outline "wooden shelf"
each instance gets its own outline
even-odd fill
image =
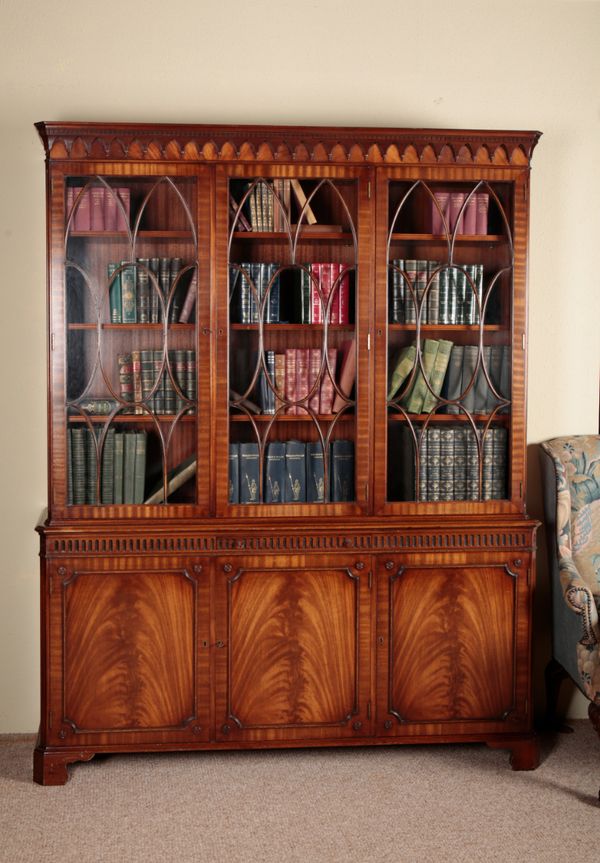
[[[392,242],[413,242],[442,243],[447,245],[449,240],[445,235],[438,235],[423,233],[392,233],[391,238]],[[507,237],[501,234],[488,234],[486,235],[457,235],[454,241],[462,245],[475,243],[478,244],[487,244],[496,245],[509,242]]]
[[[354,239],[352,233],[337,231],[318,231],[314,230],[306,231],[301,230],[298,236],[298,242],[306,242],[325,241],[329,242],[336,241],[340,242],[353,243]],[[237,231],[233,233],[233,239],[238,240],[263,240],[283,242],[290,242],[290,235],[286,232]],[[291,240],[296,239],[293,232]]]
[[[308,330],[320,331],[324,331],[324,324],[271,323],[266,323],[262,325],[264,331],[279,332],[304,332]],[[258,331],[259,327],[257,323],[250,324],[234,323],[230,325],[230,329],[234,331]],[[354,332],[355,328],[355,324],[329,324],[327,327],[328,331]]]
[[[132,239],[139,240],[166,241],[181,240],[194,242],[194,236],[192,232],[188,230],[139,230],[136,235],[131,235]],[[67,237],[69,239],[75,238],[80,239],[100,239],[110,241],[117,241],[121,240],[130,241],[130,236],[127,232],[121,231],[69,231]]]
[[[425,331],[432,332],[479,332],[482,327],[478,324],[421,324],[420,327],[421,332]],[[390,324],[388,326],[388,331],[395,331],[416,332],[416,324]],[[484,332],[500,332],[507,331],[507,328],[498,324],[484,324],[483,327]]]
[[[108,323],[101,323],[100,325],[102,330],[114,330],[119,331],[138,330],[164,331],[164,323],[130,323],[126,324]],[[90,323],[71,323],[66,326],[69,331],[94,331],[98,329],[98,324]],[[167,326],[169,330],[182,331],[193,331],[195,328],[195,323],[169,323]]]
[[[429,424],[434,423],[470,423],[467,417],[464,413],[456,414],[417,414],[409,414],[409,418],[412,423],[423,423],[429,419]],[[498,414],[493,418],[493,423],[508,425],[510,418],[510,414]],[[407,423],[407,418],[402,414],[388,414],[388,421],[394,422]],[[472,414],[472,419],[477,423],[486,423],[489,419],[491,414]]]
[[[250,414],[250,416],[246,414],[230,414],[230,420],[233,422],[250,422],[251,419],[259,423],[278,422],[292,422],[299,423],[313,422],[312,417],[304,413],[302,415],[290,414],[280,414],[276,417],[272,414]],[[316,419],[320,422],[331,422],[339,417],[338,421],[356,418],[355,414],[346,412],[341,417],[337,414],[316,415]]]
[[[177,414],[163,414],[151,416],[146,413],[142,414],[117,414],[111,421],[111,423],[126,424],[154,424],[154,418],[160,422],[172,422],[175,418]],[[87,415],[87,420],[80,414],[72,414],[68,416],[69,423],[75,424],[86,423],[88,418],[92,423],[99,424],[104,424],[108,420],[109,414],[99,415]],[[192,423],[196,422],[196,415],[184,414],[179,418],[179,422]]]

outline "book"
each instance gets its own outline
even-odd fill
[[[197,463],[193,455],[184,460],[168,473],[167,480],[167,497],[169,497],[187,482],[196,475]],[[164,491],[164,484],[162,478],[159,485],[144,501],[145,504],[152,504],[161,503],[165,500]],[[230,450],[230,460],[231,458],[231,448]],[[231,459],[230,461],[230,471],[231,469]]]
[[[464,351],[464,346],[460,345],[453,345],[450,355],[447,372],[442,392],[443,398],[449,401],[457,401],[461,395],[461,391]],[[446,413],[451,414],[460,414],[460,409],[458,404],[447,404],[445,408]]]
[[[118,432],[115,437],[113,465],[113,504],[123,504],[123,488],[124,466],[124,436],[122,432]]]
[[[111,398],[99,397],[97,398],[85,398],[79,401],[78,404],[79,409],[93,416],[109,415],[117,408],[118,404],[117,400]]]
[[[465,426],[466,476],[466,500],[478,500],[480,493],[479,449],[477,436],[470,426]]]
[[[299,222],[303,219],[309,225],[317,224],[317,219],[311,207],[307,202],[307,198],[300,183],[297,179],[291,179],[290,184],[299,208],[301,212],[301,215],[298,220]]]
[[[449,191],[441,190],[434,191],[434,200],[431,201],[431,233],[435,235],[440,235],[445,234],[449,224],[449,207],[450,195]]]
[[[295,416],[298,412],[298,408],[294,403],[297,397],[297,383],[296,368],[297,352],[295,348],[286,348],[285,353],[285,400],[287,404],[286,413]]]
[[[465,409],[470,413],[474,413],[475,404],[476,370],[479,349],[477,345],[465,345],[463,355],[462,377],[461,384],[461,402]]]
[[[105,227],[104,220],[104,193],[105,191],[103,186],[92,186],[90,190],[91,199],[90,206],[90,229],[93,231],[104,231]]]
[[[306,496],[307,502],[318,503],[325,502],[324,463],[322,444],[318,442],[308,442],[306,445],[306,488],[307,492]]]
[[[465,199],[465,193],[458,190],[453,189],[450,193],[449,210],[448,208],[449,229],[452,234],[458,235],[463,233],[464,221],[464,215],[462,210]]]
[[[438,396],[440,396],[444,380],[446,375],[453,344],[450,340],[439,339],[429,383],[431,389],[427,389],[424,397],[422,409],[422,413],[430,413],[439,403]]]
[[[503,499],[507,497],[508,436],[508,430],[503,427],[492,427],[490,430],[492,434],[492,456],[491,499]]]
[[[120,261],[121,272],[120,274],[121,286],[122,308],[122,323],[137,323],[136,278],[135,267],[126,261]]]
[[[122,306],[121,283],[121,275],[118,271],[119,264],[115,263],[108,263],[107,267],[109,298],[110,323],[122,323]]]
[[[250,413],[259,414],[263,411],[259,405],[230,388],[229,393],[230,402],[244,406]]]
[[[350,403],[356,377],[356,364],[357,360],[356,351],[356,341],[354,338],[344,343],[342,347],[342,354],[337,391],[333,402],[332,413],[337,413]]]
[[[322,358],[322,351],[318,348],[308,349],[308,394],[309,398],[308,402],[308,406],[315,414],[319,414],[320,402],[320,396],[319,375],[321,370]]]
[[[133,431],[129,432],[124,432],[124,449],[123,472],[123,504],[133,504],[135,492],[135,469],[136,459],[137,439],[136,432]]]
[[[129,230],[131,203],[131,190],[127,187],[118,187],[116,190],[117,201],[116,220],[116,230],[120,232]]]
[[[265,459],[264,503],[282,503],[284,500],[284,496],[286,476],[286,443],[281,441],[272,441],[267,445]]]
[[[288,503],[306,502],[306,451],[304,442],[293,440],[288,440],[285,444],[285,470],[284,501]]]
[[[477,192],[475,196],[477,204],[476,217],[476,234],[481,235],[487,235],[488,230],[489,192]]]
[[[468,235],[473,235],[477,234],[477,200],[476,193],[472,193],[468,196],[464,212],[463,234]]]
[[[428,501],[428,429],[423,430],[422,428],[417,430],[418,437],[417,437],[419,449],[419,462],[418,477],[419,501]],[[408,435],[410,435],[410,430],[407,428]]]
[[[389,382],[387,400],[391,401],[399,391],[402,385],[409,377],[415,365],[416,357],[416,345],[404,346],[399,353],[392,367],[392,371]]]
[[[333,411],[333,405],[335,394],[334,382],[338,357],[338,350],[335,348],[327,348],[327,362],[324,368],[321,380],[319,396],[319,413],[322,415],[330,415]]]
[[[196,303],[197,295],[197,272],[195,268],[185,294],[179,317],[179,323],[186,323],[190,321],[192,316],[192,312]]]
[[[260,486],[259,453],[259,448],[257,443],[245,443],[243,442],[239,444],[239,463],[240,477],[239,481],[240,487],[239,502],[242,504],[248,504],[259,503]]]
[[[465,426],[460,426],[453,429],[454,445],[453,484],[453,500],[467,500],[467,433],[473,433],[471,429]]]
[[[142,504],[144,500],[146,469],[147,439],[147,433],[144,431],[135,431],[135,453],[134,468],[133,501],[134,504]]]
[[[403,275],[404,259],[393,259],[388,266],[388,317],[390,323],[405,323],[405,317],[404,312],[405,300],[404,277]]]
[[[430,426],[426,429],[427,441],[426,462],[427,480],[427,501],[437,501],[441,500],[441,431],[440,427]]]
[[[296,412],[300,414],[306,414],[304,409],[307,405],[307,398],[309,391],[310,382],[309,377],[310,371],[309,367],[310,363],[310,349],[296,348],[296,401],[300,403],[297,407]]]
[[[451,427],[442,427],[439,429],[440,439],[440,457],[439,480],[439,499],[443,501],[452,501],[454,498],[454,455],[455,429]]]
[[[428,390],[425,381],[425,376],[430,382],[438,347],[438,341],[430,339],[425,339],[423,345],[421,358],[422,364],[422,369],[419,367],[413,379],[413,383],[403,401],[403,405],[409,413],[414,413],[418,414],[422,412],[425,396]]]
[[[474,400],[473,409],[474,413],[482,414],[486,413],[490,393],[491,393],[485,374],[484,367],[490,374],[491,346],[487,345],[483,347],[481,360],[477,374],[474,390]]]
[[[354,501],[355,497],[354,490],[354,443],[350,440],[334,440],[331,444],[330,469],[330,498],[332,502],[345,502]]]
[[[150,323],[150,296],[149,273],[149,259],[145,258],[138,258],[135,270],[136,274],[136,300],[137,306],[136,313],[138,323]]]
[[[239,464],[239,443],[229,443],[229,461],[228,484],[228,501],[231,505],[239,503],[240,487]]]
[[[91,200],[89,187],[74,187],[73,192],[74,197],[73,202],[74,211],[72,222],[72,229],[77,232],[91,231]]]
[[[71,429],[71,448],[72,470],[73,502],[74,505],[86,504],[86,446],[87,428],[78,426]]]

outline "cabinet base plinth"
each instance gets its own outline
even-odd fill
[[[488,747],[494,749],[505,749],[510,751],[510,758],[509,762],[513,770],[535,770],[539,765],[540,758],[539,749],[539,744],[537,738],[533,735],[528,737],[519,739],[509,739],[497,741],[485,741]]]
[[[55,751],[38,746],[34,751],[33,766],[33,778],[36,783],[46,786],[58,786],[66,784],[69,778],[68,765],[80,761],[90,761],[95,755],[95,751]]]

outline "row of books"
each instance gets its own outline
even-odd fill
[[[144,502],[147,442],[147,434],[143,431],[130,431],[118,432],[114,429],[108,429],[104,440],[100,473],[100,492],[98,497],[97,480],[98,452],[97,447],[100,429],[93,431],[83,426],[70,428],[67,439],[68,451],[68,504],[138,504]]]
[[[235,230],[241,231],[278,232],[286,230],[291,223],[291,201],[293,193],[300,212],[304,209],[304,219],[309,225],[316,224],[317,220],[311,207],[307,203],[306,195],[299,181],[295,179],[276,178],[272,180],[262,180],[246,185],[245,193],[250,190],[241,208],[234,196],[230,194],[230,208],[232,219],[235,223]]]
[[[303,415],[307,407],[316,414],[325,415],[337,413],[348,404],[354,386],[356,374],[356,340],[346,340],[340,349],[330,348],[327,353],[328,368],[323,362],[323,354],[320,348],[288,348],[284,352],[264,351],[264,368],[260,371],[256,395],[260,412],[264,414],[274,414],[286,403],[285,413],[289,415]],[[340,392],[335,390],[334,379]],[[249,407],[246,399],[241,403]]]
[[[482,191],[476,192],[470,195],[466,192],[455,190],[438,190],[434,192],[435,201],[431,200],[431,233],[435,235],[445,234],[447,232],[462,235],[486,235],[488,231],[489,193]]]
[[[437,261],[414,259],[392,259],[390,270],[389,323],[416,323],[419,313],[421,324],[479,324],[483,293],[483,264],[467,264],[460,266],[445,266]]]
[[[422,361],[423,371],[419,368],[406,392],[398,396],[403,384],[410,376],[416,364],[416,348],[414,344],[402,348],[391,368],[388,392],[388,403],[393,399],[410,413],[429,413],[439,405],[439,397],[448,401],[460,401],[461,406],[470,413],[480,414],[491,413],[499,403],[486,378],[485,369],[497,395],[507,399],[510,397],[510,372],[511,350],[507,345],[487,345],[483,347],[481,360],[476,373],[480,349],[478,345],[455,345],[449,340],[424,339],[422,351]],[[458,414],[461,410],[458,404],[448,404],[443,409],[445,413]]]
[[[350,322],[351,312],[350,268],[346,265],[334,262],[317,262],[304,265],[301,269],[295,268],[292,273],[287,272],[288,280],[285,285],[290,291],[299,292],[298,308],[292,308],[295,304],[288,304],[288,312],[295,322],[307,324],[327,322],[331,324],[346,324]],[[264,301],[263,321],[267,323],[282,323],[281,284],[280,264],[272,262],[244,262],[230,265],[230,302],[232,321],[245,324],[258,322],[260,308]]]
[[[93,185],[86,188],[79,186],[67,186],[67,213],[71,215],[74,205],[76,208],[72,216],[71,229],[76,232],[97,231],[128,231],[130,220],[131,192],[128,187],[119,187],[108,189],[103,185]]]
[[[459,427],[428,427],[421,435],[419,449],[418,492],[420,501],[451,501],[505,499],[507,492],[507,451],[508,433],[505,427],[490,427],[483,436],[481,478],[480,483],[480,460],[478,442],[472,428],[463,425]],[[397,452],[390,462],[388,497],[392,500],[415,500],[417,481],[412,433],[406,425],[398,429]]]
[[[197,293],[197,281],[195,268],[182,270],[182,259],[178,257],[153,257],[151,258],[138,258],[136,264],[126,261],[118,263],[110,262],[107,267],[109,287],[110,315],[111,323],[160,323],[163,319],[163,308],[168,310],[169,323],[187,323],[190,319],[195,305]]]
[[[349,440],[335,440],[330,444],[328,454],[328,483],[326,480],[323,449],[320,442],[288,441],[272,441],[266,448],[264,457],[262,493],[260,479],[260,456],[258,443],[232,443],[229,447],[229,502],[247,504],[262,502],[266,503],[341,502],[354,500],[354,443]]]
[[[196,351],[189,349],[172,349],[167,352],[170,372],[165,362],[163,370],[164,351],[148,349],[119,354],[117,358],[121,401],[135,405],[124,412],[143,414],[145,406],[156,414],[176,414],[196,399],[197,379]],[[191,405],[186,412],[193,413],[194,409]],[[160,375],[160,383],[155,386]]]

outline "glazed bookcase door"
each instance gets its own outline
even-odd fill
[[[107,174],[105,164],[98,173],[69,172],[54,181],[54,195],[61,196],[64,215],[62,236],[52,239],[62,245],[61,265],[53,275],[59,285],[52,291],[54,334],[52,365],[54,389],[53,465],[59,474],[53,484],[54,500],[68,515],[81,514],[82,508],[99,507],[109,516],[115,507],[140,507],[139,512],[156,515],[167,505],[183,508],[207,506],[208,492],[196,473],[196,453],[207,419],[199,416],[198,406],[209,361],[208,348],[198,345],[197,328],[206,312],[208,266],[203,249],[207,243],[208,225],[198,221],[198,213],[207,209],[204,177],[182,172],[146,175],[122,173]],[[64,332],[64,352],[60,352],[60,329]]]
[[[377,429],[385,435],[384,458],[378,461],[377,507],[392,511],[453,509],[474,511],[506,511],[523,508],[522,451],[524,403],[522,382],[525,344],[524,265],[526,176],[515,172],[477,173],[470,169],[449,181],[406,172],[399,176],[392,172],[378,187],[379,261],[378,345],[385,333],[385,349],[377,351]]]
[[[218,440],[217,464],[230,466],[216,475],[218,510],[241,515],[256,513],[280,516],[364,511],[368,500],[368,360],[365,349],[368,332],[369,251],[362,237],[367,237],[370,213],[365,171],[338,167],[263,169],[241,167],[217,170],[217,279],[227,290],[220,290],[219,333],[228,331],[228,339],[220,339],[218,426],[229,431]]]

